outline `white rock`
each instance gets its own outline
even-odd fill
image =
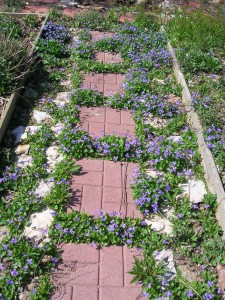
[[[33,116],[36,121],[38,124],[44,122],[42,121],[50,120],[53,118],[48,114],[45,112],[40,111],[36,110],[33,111]]]
[[[24,154],[20,155],[19,154],[16,158],[16,166],[20,168],[24,168],[31,165],[32,164],[32,160],[33,160],[31,156]]]
[[[68,103],[70,102],[70,100],[71,94],[67,92],[61,92],[56,95],[56,98],[53,99],[53,101],[55,104],[60,106],[63,107]]]
[[[171,136],[167,139],[174,142],[179,143],[182,141],[182,137],[178,135],[173,135],[175,136]]]
[[[158,232],[162,231],[164,229],[165,225],[163,223],[155,221],[145,219],[147,220],[144,221],[148,224],[147,225],[151,226],[152,229]]]
[[[18,145],[15,149],[15,153],[18,155],[22,154],[26,154],[26,155],[28,154],[30,149],[30,145]]]
[[[194,180],[189,180],[188,183],[179,185],[182,189],[183,193],[182,192],[182,196],[188,196],[191,203],[197,204],[198,203],[203,202],[204,195],[208,194],[207,193],[205,185],[203,181],[192,179]]]
[[[26,138],[27,137],[25,131],[26,128],[23,126],[19,126],[17,127],[10,132],[14,135],[15,139],[15,144],[21,143],[20,142],[21,140]]]
[[[51,129],[54,133],[56,137],[59,136],[59,135],[64,128],[64,125],[61,123],[57,123],[57,124],[51,127]]]
[[[156,251],[153,253],[154,259],[155,257],[156,262],[163,262],[163,265],[168,268],[168,272],[165,275],[166,279],[169,281],[173,280],[176,276],[176,272],[175,265],[174,261],[173,254],[172,250],[169,249],[165,250],[165,249],[161,251]]]
[[[71,87],[72,85],[72,81],[70,80],[66,80],[59,83],[63,86],[66,86]]]
[[[160,217],[160,216],[155,215],[151,220],[146,219],[145,221],[147,224],[152,226],[150,227],[158,232],[163,233],[169,234],[167,235],[172,235],[172,224],[168,219]]]
[[[36,241],[34,242],[38,242],[44,238],[48,237],[48,230],[50,226],[53,221],[53,215],[54,211],[49,209],[39,213],[35,213],[31,215],[30,220],[29,219],[30,225],[26,227],[25,228],[23,234],[25,236],[28,238],[32,238]]]
[[[146,169],[146,174],[151,177],[153,178],[157,178],[159,176],[160,172],[158,171],[153,170],[149,169]]]
[[[25,132],[31,134],[29,135],[33,135],[37,133],[39,129],[43,126],[38,125],[40,126],[34,125],[30,126],[27,126]]]
[[[156,117],[151,114],[150,113],[148,117],[144,122],[145,124],[150,125],[155,128],[162,128],[166,126],[167,124],[167,120],[159,118],[160,117]]]
[[[62,161],[63,159],[63,155],[58,152],[59,148],[58,146],[52,146],[48,148],[47,148],[46,152],[48,168],[47,169],[48,172],[50,172],[55,168],[56,164]]]
[[[38,185],[35,191],[35,196],[38,197],[43,197],[43,198],[49,195],[51,191],[54,184],[54,182],[41,180]]]

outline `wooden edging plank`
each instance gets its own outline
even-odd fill
[[[168,44],[168,48],[173,60],[173,68],[177,81],[182,87],[182,100],[185,106],[185,109],[187,113],[188,121],[192,129],[195,133],[197,137],[197,141],[202,160],[202,164],[204,169],[205,177],[210,193],[216,194],[218,203],[217,215],[216,216],[221,227],[224,233],[224,239],[225,237],[225,192],[211,151],[207,147],[205,143],[203,132],[203,128],[200,121],[198,114],[193,110],[193,104],[190,92],[183,74],[181,71],[179,64],[174,51],[169,41]]]
[[[28,75],[29,74],[27,74],[20,83],[20,88],[16,90],[13,94],[11,94],[10,98],[7,103],[2,113],[2,115],[0,119],[0,143],[1,143],[10,121],[16,105],[22,91],[27,79]],[[44,26],[46,25],[49,15],[41,15],[42,16],[45,17],[39,32],[34,42],[31,50],[30,55],[33,55],[34,50],[35,46],[42,34]],[[41,14],[23,14],[23,16],[28,15],[33,15],[40,16],[40,15]],[[14,14],[12,13],[8,15],[18,16],[17,15],[19,14]]]

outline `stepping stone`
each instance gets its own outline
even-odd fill
[[[128,273],[132,268],[134,264],[134,255],[140,259],[142,258],[141,252],[134,248],[129,250],[127,247],[113,246],[101,248],[100,250],[86,244],[79,244],[77,245],[69,243],[62,246],[62,261],[58,266],[57,270],[52,275],[52,281],[55,287],[54,293],[51,299],[53,300],[60,299],[71,299],[88,300],[86,299],[97,300],[127,300],[144,299],[141,295],[142,291],[140,285],[136,284],[130,284],[133,277]]]
[[[49,9],[47,7],[41,6],[36,6],[26,5],[24,9],[21,11],[24,13],[46,13],[44,14],[48,13]]]
[[[111,32],[106,32],[94,31],[90,31],[91,37],[93,41],[96,41],[107,38],[112,38],[115,34]]]
[[[130,185],[133,178],[132,173],[138,166],[138,164],[132,163],[126,163],[98,160],[83,159],[76,162],[82,167],[82,171],[77,175],[73,175],[71,182],[71,200],[68,204],[67,211],[68,213],[74,210],[82,212],[81,211],[94,215],[98,210],[102,210],[107,213],[115,213],[120,216],[124,217],[143,218],[141,213],[137,210],[132,197],[132,192]]]
[[[96,52],[94,55],[95,60],[99,62],[108,64],[119,63],[123,62],[123,59],[121,58],[119,54],[110,53],[106,52]]]
[[[97,107],[80,107],[80,127],[88,132],[95,137],[103,137],[101,136],[116,134],[114,135],[125,137],[123,136],[135,137],[135,124],[132,118],[132,114],[130,112],[122,110],[118,110],[110,108],[101,107],[95,108]]]
[[[123,82],[125,79],[125,75],[119,74],[114,74],[106,73],[108,74],[103,73],[97,74],[93,73],[91,74],[86,74],[83,81],[82,86],[83,89],[87,89],[97,91],[101,93],[105,96],[112,96],[117,93],[121,93],[122,91],[122,86]]]
[[[132,22],[136,20],[134,19],[136,19],[134,15],[130,13],[126,13],[126,14],[121,16],[119,19],[119,21],[123,23],[128,22]]]

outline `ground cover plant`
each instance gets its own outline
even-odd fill
[[[193,99],[195,109],[198,113],[205,130],[205,138],[207,146],[212,152],[215,158],[223,183],[225,184],[224,172],[225,170],[224,157],[225,137],[224,130],[225,126],[224,113],[225,96],[224,91],[224,74],[225,67],[224,62],[225,48],[224,44],[225,36],[224,32],[225,26],[223,14],[219,13],[215,16],[208,14],[206,15],[202,12],[193,12],[187,15],[184,11],[182,15],[178,13],[174,19],[167,25],[167,31],[173,45],[176,49],[176,53],[188,83]]]
[[[66,27],[67,23],[59,25],[54,19],[46,25],[43,39],[36,48],[43,61],[43,67],[49,74],[51,91],[43,79],[35,83],[43,97],[38,96],[35,108],[51,115],[52,120],[44,124],[33,134],[29,133],[23,143],[31,145],[30,154],[32,161],[26,168],[18,168],[12,161],[6,151],[4,157],[6,163],[1,163],[1,226],[5,227],[0,247],[2,255],[0,266],[0,292],[3,299],[14,299],[27,289],[32,299],[47,299],[51,293],[50,273],[60,260],[59,246],[62,242],[87,243],[97,246],[124,245],[143,249],[143,260],[136,259],[132,272],[134,279],[142,285],[144,297],[151,299],[166,297],[173,299],[222,299],[222,290],[217,287],[216,265],[225,265],[224,257],[225,245],[221,238],[222,232],[215,218],[217,204],[215,196],[207,193],[201,203],[193,205],[185,195],[179,196],[182,191],[180,185],[193,178],[202,179],[203,175],[195,136],[188,126],[184,110],[180,101],[181,89],[176,83],[165,36],[158,31],[158,25],[147,17],[139,19],[131,24],[122,24],[114,18],[114,36],[98,41],[91,41],[89,29],[103,30],[108,29],[99,15],[95,26],[89,24],[88,16],[84,15],[75,20],[82,28],[76,36]],[[171,236],[154,231],[143,219],[122,218],[115,213],[108,214],[99,210],[95,216],[79,212],[66,213],[66,206],[70,199],[70,177],[79,171],[79,165],[73,162],[84,157],[116,161],[137,162],[140,166],[135,173],[132,186],[135,204],[147,219],[155,215],[167,217],[165,208],[173,211],[170,221],[173,225],[173,232]],[[132,111],[135,124],[135,137],[110,135],[98,138],[90,135],[80,128],[79,107],[108,106]],[[85,72],[91,71],[89,65],[82,62],[90,61],[96,72],[111,72],[114,67],[96,66],[91,55],[94,50],[119,52],[125,63],[116,66],[118,73],[125,73],[126,77],[122,93],[107,97],[95,91],[86,90],[80,86]],[[51,207],[54,219],[49,232],[49,240],[44,242],[47,232],[42,232],[43,237],[38,244],[24,236],[24,227],[28,225],[30,216]],[[189,282],[178,269],[175,278],[168,277],[168,269],[161,263],[157,263],[154,257],[155,251],[173,250],[176,268],[180,258],[198,270],[198,280]],[[54,104],[55,93],[67,90],[61,83],[69,77],[73,85],[70,90],[70,101],[63,106]],[[54,144],[63,158],[49,173],[47,149]],[[41,180],[53,183],[51,193],[40,198],[35,192],[36,188]],[[163,126],[156,126],[149,117],[163,122]],[[156,177],[149,174],[149,169],[157,172]],[[57,124],[57,132],[50,128]],[[14,122],[14,127],[22,124]]]

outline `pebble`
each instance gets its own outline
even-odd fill
[[[26,154],[26,155],[28,154],[30,149],[30,145],[18,145],[15,149],[15,153],[18,155],[22,154]]]
[[[16,162],[15,162],[17,167],[22,168],[24,168],[31,165],[32,164],[32,160],[33,160],[31,156],[25,154],[21,154],[21,155],[16,156]]]
[[[38,185],[35,191],[35,196],[38,197],[43,197],[43,198],[49,195],[51,191],[54,184],[54,182],[41,180]]]

